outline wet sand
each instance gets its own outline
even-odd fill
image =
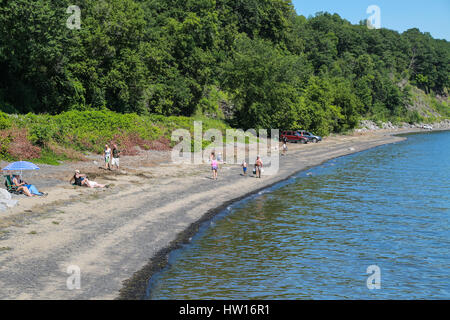
[[[224,165],[220,168],[218,181],[211,180],[210,165],[183,165],[170,163],[170,153],[158,152],[149,152],[138,157],[126,157],[122,160],[123,172],[109,172],[98,168],[100,158],[92,158],[89,162],[66,164],[57,167],[41,166],[42,171],[29,178],[50,195],[46,198],[29,198],[19,197],[19,206],[5,212],[0,212],[0,299],[142,299],[149,276],[165,265],[168,252],[195,234],[200,222],[208,219],[234,201],[288,178],[298,172],[320,164],[328,160],[385,144],[399,142],[405,139],[391,134],[411,132],[419,130],[381,131],[329,137],[319,144],[298,145],[290,144],[288,155],[281,157],[279,174],[256,179],[251,173],[245,178],[239,165]],[[67,181],[75,168],[88,173],[95,181],[112,185],[110,189],[94,190],[70,186]],[[77,290],[68,290],[66,282],[69,276],[66,269],[70,266],[78,266],[81,271],[81,288]]]

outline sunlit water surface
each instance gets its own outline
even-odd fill
[[[169,266],[152,278],[148,290],[148,299],[425,299],[450,299],[450,234],[449,230],[450,202],[450,131],[426,134],[409,135],[407,141],[392,145],[387,145],[361,153],[329,161],[324,165],[299,174],[291,179],[234,205],[203,227],[191,243],[171,253]],[[369,290],[367,286],[367,267],[377,265],[381,271],[381,290]]]

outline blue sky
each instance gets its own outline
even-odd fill
[[[370,1],[362,0],[292,0],[297,13],[307,17],[321,11],[333,13],[337,13],[343,18],[354,24],[369,17],[366,13],[367,8],[371,5],[377,5],[381,10],[381,27],[395,30],[401,32],[411,28],[417,27],[423,32],[429,32],[434,38],[450,40],[450,0],[372,0]]]

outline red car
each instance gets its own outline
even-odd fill
[[[285,137],[287,140],[287,142],[299,143],[306,144],[308,143],[308,138],[304,136],[300,135],[301,134],[295,131],[282,131],[280,135],[280,140],[283,141]]]

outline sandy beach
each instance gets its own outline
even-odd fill
[[[256,179],[251,172],[245,178],[239,165],[224,165],[220,168],[218,181],[211,180],[210,165],[183,165],[170,163],[170,152],[147,152],[135,157],[123,157],[121,172],[110,172],[99,168],[101,158],[93,156],[88,162],[70,163],[55,167],[42,165],[40,172],[24,176],[50,195],[45,198],[33,198],[17,197],[19,205],[5,212],[0,212],[0,299],[133,299],[142,298],[149,275],[164,264],[167,253],[181,242],[188,240],[200,222],[207,219],[230,203],[288,178],[294,174],[332,159],[386,144],[399,142],[406,139],[393,134],[421,131],[417,129],[402,130],[383,130],[328,137],[318,144],[299,145],[290,144],[288,155],[281,157],[279,174]],[[95,190],[71,186],[68,181],[76,168],[80,170],[99,183],[112,184],[109,189]],[[66,269],[70,266],[78,266],[81,272],[81,289],[69,290],[66,283],[69,276]]]

